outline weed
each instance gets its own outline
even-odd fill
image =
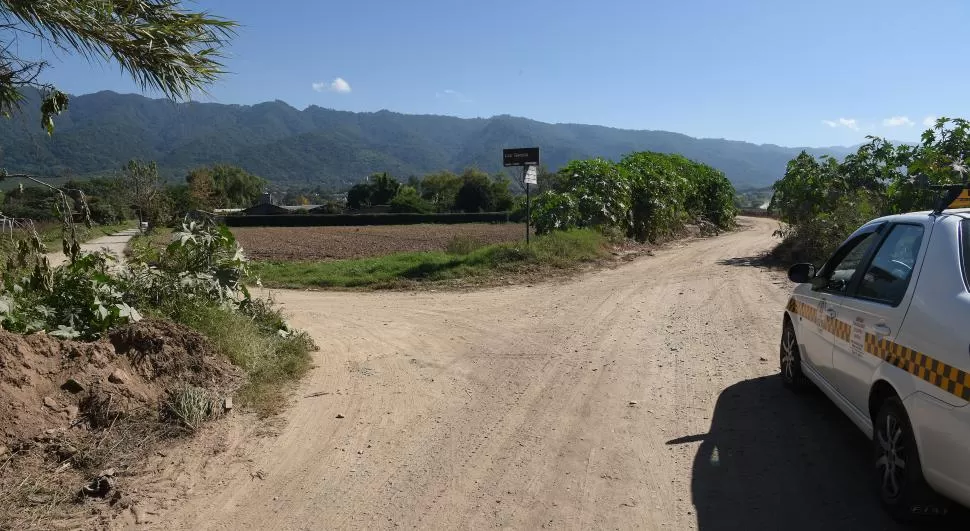
[[[287,385],[303,376],[311,366],[311,352],[316,348],[309,336],[302,332],[295,332],[289,329],[279,312],[265,301],[252,300],[242,307],[242,311],[235,311],[223,305],[209,304],[183,304],[173,318],[207,336],[219,352],[246,372],[248,380],[237,393],[241,405],[252,407],[262,414],[272,414],[279,410],[284,400],[283,391]]]
[[[459,255],[466,255],[484,246],[482,243],[466,236],[462,235],[456,235],[446,244],[446,252],[450,254]]]
[[[215,415],[217,411],[213,399],[208,390],[193,386],[184,386],[167,392],[167,396],[162,405],[162,418],[167,421],[181,426],[191,432],[197,431],[204,423]]]

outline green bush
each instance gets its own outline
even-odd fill
[[[410,186],[401,186],[396,195],[390,202],[391,212],[398,213],[410,213],[425,214],[433,212],[433,206],[422,198],[419,194],[416,189]]]
[[[784,240],[772,252],[772,257],[784,263],[812,262],[818,265],[830,256],[847,237],[858,228],[870,220],[880,216],[878,201],[871,193],[862,190],[849,195],[838,201],[830,212],[823,212],[799,224],[782,226],[775,234]]]
[[[546,189],[537,197],[532,213],[532,220],[539,234],[571,228],[597,227],[614,235],[618,229],[627,236],[642,241],[657,241],[668,237],[690,220],[702,218],[724,229],[732,226],[735,213],[733,187],[721,172],[679,156],[648,152],[628,154],[619,164],[602,159],[572,161],[553,178],[546,179]]]

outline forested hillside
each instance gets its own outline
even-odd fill
[[[349,185],[377,171],[402,176],[419,175],[442,170],[460,171],[472,165],[488,172],[499,171],[501,148],[531,145],[542,146],[543,163],[554,171],[571,160],[601,157],[617,160],[629,152],[652,151],[679,154],[719,169],[739,188],[767,186],[783,176],[787,162],[802,149],[715,139],[698,139],[672,132],[623,130],[591,125],[550,124],[508,116],[474,119],[426,115],[407,115],[386,111],[358,113],[331,110],[313,106],[300,111],[279,100],[250,106],[203,103],[179,104],[132,95],[101,92],[72,98],[69,110],[57,118],[56,134],[49,136],[40,126],[39,95],[31,92],[14,118],[0,122],[0,167],[44,175],[87,176],[117,171],[131,158],[157,161],[163,176],[181,179],[192,167],[221,163],[237,165],[250,172],[279,183]],[[808,150],[813,154],[845,155],[849,150],[835,149]]]

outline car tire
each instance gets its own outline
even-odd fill
[[[800,351],[795,333],[794,327],[787,319],[784,325],[780,348],[780,370],[783,384],[787,388],[793,391],[801,391],[809,387],[810,383],[808,379],[802,371]]]
[[[949,513],[951,503],[933,491],[923,476],[919,454],[911,424],[899,397],[891,396],[882,403],[876,416],[873,427],[873,447],[874,481],[881,503],[892,517],[901,521],[928,520],[939,519]]]

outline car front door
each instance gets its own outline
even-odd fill
[[[861,413],[867,414],[870,387],[874,373],[883,359],[866,353],[865,342],[867,333],[877,339],[895,340],[903,321],[916,283],[913,274],[922,258],[932,225],[906,223],[889,226],[870,260],[865,263],[864,274],[856,279],[846,295],[828,301],[835,314],[837,331],[834,342],[833,361],[838,391]]]
[[[866,258],[879,238],[878,225],[864,227],[854,234],[837,250],[821,269],[812,283],[811,291],[806,294],[802,302],[812,307],[807,310],[806,320],[801,320],[802,338],[805,352],[803,356],[807,359],[812,367],[833,387],[837,388],[837,379],[834,371],[833,356],[834,340],[838,331],[834,326],[837,313],[835,307],[850,287],[859,267]]]

